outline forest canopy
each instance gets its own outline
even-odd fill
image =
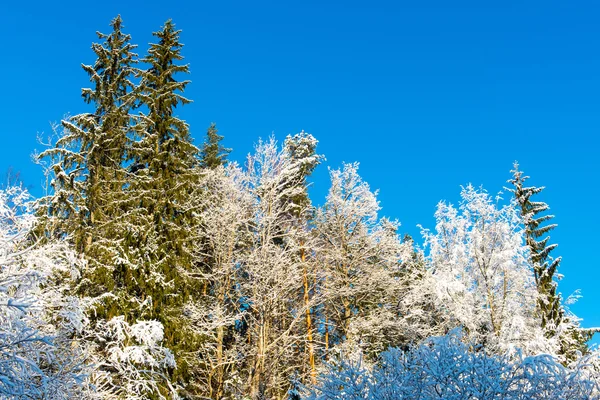
[[[540,187],[529,186],[517,162],[508,173],[504,199],[472,185],[462,187],[459,204],[438,203],[434,227],[421,227],[421,239],[402,234],[399,221],[382,216],[378,195],[360,176],[358,162],[329,168],[330,187],[324,204],[316,207],[309,195],[310,175],[324,160],[315,137],[303,130],[279,142],[273,137],[259,139],[243,165],[229,160],[216,124],[208,126],[202,145],[194,144],[191,127],[177,115],[181,106],[193,107],[184,94],[190,80],[179,31],[170,19],[155,33],[146,54],[140,57],[119,16],[92,46],[95,62],[83,67],[90,85],[82,90],[83,101],[94,110],[65,118],[54,132],[54,141],[35,157],[49,180],[46,197],[34,198],[19,184],[0,189],[0,398],[87,399],[587,399],[600,398],[600,357],[587,343],[598,329],[582,327],[558,289],[561,259],[548,233],[556,228]]]

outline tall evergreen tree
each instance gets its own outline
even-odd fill
[[[546,203],[532,200],[531,197],[542,192],[545,187],[525,186],[525,181],[530,178],[524,175],[519,169],[519,164],[515,162],[511,171],[513,177],[509,182],[514,186],[510,190],[514,195],[519,207],[525,230],[525,237],[534,271],[534,277],[538,292],[537,307],[542,327],[549,338],[555,337],[559,339],[561,356],[569,360],[575,359],[578,354],[588,352],[586,343],[596,330],[587,330],[579,327],[578,321],[573,320],[572,316],[567,315],[562,305],[560,293],[557,292],[558,269],[562,257],[553,258],[550,254],[558,245],[549,243],[550,237],[548,233],[556,228],[556,224],[547,223],[555,217],[547,212],[550,208]]]
[[[554,259],[549,255],[557,246],[557,244],[548,244],[550,237],[546,234],[555,228],[557,224],[544,224],[555,217],[545,213],[549,208],[547,203],[532,201],[531,197],[543,191],[544,187],[527,187],[523,185],[529,177],[523,175],[516,162],[512,171],[514,177],[509,182],[515,187],[511,190],[518,202],[525,227],[525,238],[531,253],[531,261],[533,265],[535,281],[539,292],[538,306],[542,322],[542,327],[545,328],[550,323],[555,326],[559,325],[563,315],[560,303],[560,296],[557,292],[557,285],[555,276],[562,257]]]
[[[221,143],[224,137],[218,134],[216,124],[212,123],[207,131],[207,136],[202,148],[201,152],[200,165],[204,168],[216,169],[219,166],[226,164],[226,157],[231,151],[231,149],[223,147]]]
[[[159,42],[150,45],[147,56],[141,59],[149,68],[139,73],[141,80],[136,92],[141,110],[136,129],[139,140],[132,145],[133,166],[128,193],[128,228],[122,273],[124,282],[132,282],[127,290],[143,301],[150,301],[151,307],[144,312],[146,316],[160,320],[165,325],[165,345],[174,351],[177,363],[173,375],[183,387],[192,382],[193,367],[197,361],[193,353],[197,350],[199,337],[190,328],[190,320],[182,313],[186,303],[199,292],[200,279],[193,272],[194,263],[193,246],[196,239],[190,232],[196,232],[197,221],[190,202],[190,196],[200,176],[198,157],[199,151],[193,144],[188,124],[175,115],[176,107],[192,102],[183,96],[183,92],[190,81],[177,79],[177,75],[190,73],[188,65],[177,63],[183,59],[181,53],[180,32],[169,19],[155,35]]]
[[[113,224],[120,212],[119,201],[125,181],[125,171],[122,165],[126,158],[130,129],[130,118],[129,113],[133,103],[131,78],[133,74],[136,54],[132,52],[136,46],[130,43],[131,36],[122,32],[122,19],[118,15],[110,24],[113,30],[110,34],[96,33],[103,43],[93,43],[92,48],[97,58],[93,65],[81,65],[90,77],[93,87],[82,89],[82,96],[87,104],[93,104],[94,112],[76,115],[62,122],[63,131],[54,147],[42,153],[40,159],[48,158],[54,163],[51,167],[53,174],[53,193],[43,201],[40,213],[46,216],[41,220],[45,230],[56,236],[68,236],[74,241],[77,250],[86,253],[90,267],[85,271],[88,293],[98,295],[113,288],[112,275],[112,260],[115,255],[110,246],[114,232]]]
[[[89,173],[85,196],[87,216],[85,236],[83,250],[89,260],[86,272],[86,280],[81,288],[87,295],[100,296],[115,289],[120,283],[115,281],[115,259],[119,257],[119,250],[116,244],[120,235],[122,220],[125,216],[123,191],[127,183],[127,172],[125,168],[132,134],[131,117],[130,113],[135,101],[133,77],[137,54],[132,52],[137,46],[130,44],[130,35],[122,33],[122,20],[119,15],[110,23],[114,31],[109,35],[98,33],[99,38],[104,39],[104,44],[93,44],[92,48],[98,57],[93,65],[83,65],[94,87],[81,90],[86,103],[94,105],[94,115],[96,136],[95,143],[88,154],[87,165]]]
[[[88,355],[95,368],[89,379],[98,385],[97,390],[104,396],[112,398],[147,398],[160,392],[173,394],[173,390],[163,371],[174,366],[168,349],[161,347],[162,326],[155,321],[143,321],[144,315],[139,312],[132,317],[131,309],[141,310],[146,307],[148,296],[137,286],[140,281],[132,280],[133,274],[122,274],[123,270],[131,269],[122,256],[123,235],[131,221],[127,200],[131,182],[125,167],[129,161],[133,131],[131,112],[135,102],[133,77],[136,61],[135,46],[130,43],[130,36],[122,32],[122,19],[118,16],[110,22],[113,30],[110,34],[97,33],[103,43],[91,45],[97,59],[92,65],[82,65],[90,77],[92,87],[82,89],[83,100],[94,107],[94,112],[77,115],[62,122],[63,131],[54,148],[41,154],[41,158],[49,157],[54,163],[51,167],[54,173],[54,193],[42,203],[41,213],[48,215],[43,224],[48,233],[73,240],[77,250],[85,256],[87,264],[75,289],[82,299],[90,324],[81,327],[78,333],[82,341],[89,344]]]
[[[134,85],[131,80],[136,54],[132,52],[136,46],[130,43],[131,36],[122,32],[122,19],[118,15],[110,24],[113,30],[110,34],[96,33],[103,43],[93,43],[92,48],[97,58],[93,65],[81,65],[90,77],[93,87],[81,89],[85,102],[94,106],[94,112],[79,114],[62,121],[63,130],[54,147],[40,154],[40,159],[50,159],[52,164],[50,168],[54,174],[52,195],[43,202],[43,210],[48,216],[46,229],[58,235],[72,235],[78,250],[87,251],[92,243],[95,229],[103,221],[111,220],[116,212],[114,203],[106,198],[107,194],[119,193],[124,183],[124,174],[121,166],[125,158],[130,121],[129,112],[132,105],[131,91]]]

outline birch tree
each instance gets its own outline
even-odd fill
[[[303,205],[292,200],[305,193],[303,170],[306,160],[302,158],[291,157],[289,151],[279,149],[275,139],[258,143],[254,155],[249,156],[247,166],[249,190],[253,197],[252,222],[252,233],[248,253],[244,258],[241,272],[244,278],[240,285],[241,297],[247,310],[244,316],[245,329],[249,343],[247,356],[248,392],[253,399],[262,396],[283,398],[288,390],[293,373],[302,369],[302,358],[298,356],[298,349],[305,341],[305,332],[300,328],[306,317],[306,311],[311,304],[297,302],[302,292],[303,268],[302,260],[298,256],[302,248],[301,241],[305,236],[296,220],[296,215],[301,215]]]
[[[211,398],[226,398],[241,393],[242,362],[239,357],[245,338],[240,335],[239,328],[245,314],[243,302],[240,295],[241,263],[251,239],[250,226],[252,214],[253,200],[249,193],[245,173],[235,164],[231,164],[226,168],[219,166],[206,169],[200,182],[191,197],[199,203],[193,207],[199,211],[199,243],[195,250],[198,272],[204,283],[202,290],[185,307],[185,312],[193,322],[194,329],[205,339],[198,349],[201,367],[200,378],[195,384],[204,395]]]
[[[377,214],[380,209],[376,196],[358,174],[358,164],[345,164],[341,170],[330,170],[331,186],[325,205],[317,212],[316,225],[321,242],[319,259],[322,263],[320,280],[325,299],[321,322],[325,331],[324,342],[326,350],[345,343],[361,343],[375,345],[372,350],[382,350],[383,343],[394,336],[399,317],[397,303],[400,286],[400,275],[403,247],[397,235],[398,223],[384,218],[379,220]]]
[[[485,191],[476,189],[469,185],[461,191],[461,202],[458,209],[446,203],[440,203],[435,214],[436,222],[435,232],[423,230],[427,253],[437,304],[447,316],[450,326],[462,326],[472,340],[485,345],[492,351],[501,351],[513,346],[525,349],[528,353],[546,350],[535,314],[536,294],[535,283],[529,260],[529,250],[526,245],[518,213],[514,201],[505,206],[498,206]]]

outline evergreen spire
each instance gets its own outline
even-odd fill
[[[214,169],[221,165],[226,165],[226,158],[231,151],[231,149],[223,147],[220,142],[225,138],[219,134],[215,123],[211,123],[211,124],[207,131],[207,137],[203,145],[201,153],[200,165],[204,168]]]
[[[597,330],[580,328],[577,320],[573,320],[565,311],[562,305],[561,295],[557,291],[557,281],[561,277],[556,273],[562,257],[553,258],[550,254],[557,248],[558,244],[549,244],[550,236],[547,234],[558,226],[550,222],[555,216],[547,213],[549,207],[546,203],[532,200],[532,196],[539,194],[543,191],[545,187],[525,186],[525,182],[530,178],[524,175],[519,169],[519,164],[515,162],[511,171],[513,178],[507,182],[512,183],[513,189],[507,189],[513,193],[518,204],[525,229],[525,239],[530,251],[530,257],[533,267],[534,277],[538,292],[537,308],[541,319],[541,326],[544,330],[547,337],[558,337],[560,345],[560,352],[568,361],[576,358],[578,354],[586,353],[588,349],[586,343]]]
[[[192,102],[182,95],[190,80],[178,80],[178,76],[189,73],[189,65],[178,63],[184,58],[181,54],[180,32],[169,19],[160,31],[152,33],[159,41],[150,45],[148,53],[142,60],[149,68],[139,72],[140,82],[137,93],[141,113],[137,120],[136,130],[139,140],[131,147],[136,172],[132,174],[128,194],[129,218],[127,230],[125,257],[127,261],[122,266],[123,281],[128,285],[127,292],[142,299],[151,299],[152,305],[145,315],[158,320],[165,326],[165,345],[175,352],[177,367],[172,376],[186,386],[194,383],[193,366],[199,360],[194,353],[198,347],[199,336],[191,331],[190,322],[183,314],[183,309],[193,296],[200,292],[201,279],[192,270],[195,239],[190,233],[197,229],[197,222],[190,197],[200,176],[198,156],[200,151],[193,144],[188,124],[176,115],[176,108]]]
[[[515,189],[510,189],[518,202],[525,227],[526,243],[530,250],[535,281],[540,295],[538,305],[544,329],[550,322],[556,327],[564,315],[560,305],[560,296],[556,293],[557,286],[555,275],[561,260],[561,256],[554,259],[549,255],[557,246],[557,244],[548,244],[550,237],[546,235],[558,225],[554,224],[544,224],[555,217],[546,213],[549,209],[548,205],[543,202],[532,201],[531,197],[542,192],[545,187],[527,187],[523,185],[529,177],[524,175],[519,169],[518,163],[514,162],[513,179],[509,180]]]
[[[142,72],[139,94],[141,104],[147,107],[144,145],[149,146],[146,151],[141,157],[140,161],[145,162],[152,172],[162,174],[192,167],[197,163],[198,150],[192,143],[188,124],[174,115],[175,109],[180,105],[188,104],[192,101],[184,97],[183,93],[190,80],[176,80],[176,74],[189,74],[189,66],[185,64],[179,65],[175,62],[182,61],[181,50],[183,46],[178,39],[181,31],[176,30],[173,22],[169,19],[161,30],[152,34],[160,40],[155,44],[151,44],[147,56],[141,60],[150,66],[146,71]]]
[[[126,156],[127,137],[130,123],[129,116],[132,100],[131,93],[133,85],[130,79],[133,74],[136,54],[132,52],[136,46],[130,43],[131,36],[122,32],[122,20],[118,15],[110,24],[113,30],[110,34],[96,33],[103,43],[93,43],[92,48],[97,58],[93,65],[81,65],[88,74],[93,88],[82,88],[82,96],[85,102],[94,106],[94,113],[83,113],[62,121],[63,130],[54,147],[40,154],[39,159],[50,159],[52,163],[51,169],[55,177],[53,181],[54,194],[45,201],[45,209],[52,223],[45,228],[59,235],[72,234],[78,250],[87,251],[92,241],[94,226],[101,220],[109,220],[113,218],[113,203],[103,194],[120,192],[124,177],[121,166]]]

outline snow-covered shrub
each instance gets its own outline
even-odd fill
[[[116,316],[107,321],[100,320],[95,324],[90,324],[85,333],[87,340],[87,351],[94,368],[89,380],[89,385],[92,390],[88,391],[88,397],[96,399],[116,399],[141,400],[151,398],[167,399],[177,397],[175,388],[165,374],[165,370],[176,367],[175,358],[171,351],[161,345],[164,336],[163,325],[157,321],[138,321],[130,325],[122,316]]]
[[[320,376],[318,385],[310,390],[306,398],[313,400],[340,399],[351,400],[357,399],[374,400],[431,400],[435,399],[456,400],[487,400],[596,399],[600,398],[598,373],[592,368],[592,360],[584,358],[570,368],[563,367],[553,356],[541,355],[525,357],[518,350],[512,354],[498,355],[488,355],[477,347],[463,341],[463,334],[457,329],[446,335],[429,339],[407,352],[392,348],[381,354],[380,360],[374,365],[368,365],[360,359],[338,359]]]

